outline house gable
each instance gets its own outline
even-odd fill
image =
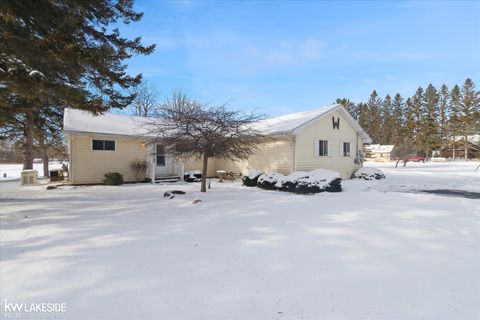
[[[351,122],[341,109],[337,109],[330,112],[326,115],[312,121],[296,130],[295,157],[295,170],[307,171],[319,168],[324,168],[336,171],[342,174],[342,178],[349,178],[355,168],[361,167],[355,163],[356,153],[362,150],[363,143],[363,139],[358,130],[351,125]],[[328,147],[328,154],[325,156],[319,156],[320,140],[327,141]],[[343,154],[343,143],[349,143],[349,149],[350,153],[347,157]]]

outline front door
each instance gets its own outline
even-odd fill
[[[163,145],[156,145],[155,162],[156,165],[155,170],[155,175],[158,176],[165,175],[169,175],[173,174],[173,163],[172,159],[168,157],[165,151],[165,146]]]

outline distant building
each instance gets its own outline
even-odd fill
[[[394,145],[388,145],[372,144],[364,147],[366,160],[376,161],[381,162],[386,162],[391,161],[393,149],[394,149]]]
[[[453,140],[448,143],[445,147],[440,150],[440,156],[447,158],[458,158],[465,159],[465,138],[462,136],[455,138],[455,143]],[[468,159],[476,159],[480,158],[480,134],[475,135],[471,135],[467,136],[468,154]]]

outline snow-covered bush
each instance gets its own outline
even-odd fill
[[[371,167],[364,167],[357,170],[352,174],[352,178],[356,179],[375,180],[385,179],[386,177],[385,175],[380,169]]]
[[[292,192],[302,194],[308,194],[317,193],[325,191],[332,192],[341,192],[341,175],[337,172],[324,169],[319,169],[308,172],[299,171],[294,172],[278,181],[275,186],[278,190]]]
[[[274,190],[276,189],[275,185],[277,182],[285,177],[283,174],[275,172],[268,172],[259,176],[257,180],[257,186],[260,188],[268,190]]]
[[[184,172],[184,176],[183,178],[185,182],[200,182],[202,179],[202,173],[198,170],[194,170],[196,171],[188,171]]]
[[[263,171],[255,169],[250,169],[252,170],[249,170],[248,174],[242,178],[242,181],[244,185],[249,187],[253,187],[257,186],[257,181],[260,175],[261,176],[263,173]]]
[[[121,173],[115,172],[108,172],[104,174],[105,179],[103,181],[105,185],[109,185],[114,186],[123,184],[123,176]]]

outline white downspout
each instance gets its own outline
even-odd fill
[[[73,184],[74,178],[74,139],[75,135],[73,134],[70,135],[69,144],[69,156],[70,156],[68,177],[69,179],[69,184]]]
[[[147,149],[147,159],[149,159],[150,166],[150,170],[151,182],[153,185],[155,182],[155,158],[153,154],[153,150],[154,148],[151,142],[147,146],[146,151]]]
[[[292,144],[292,172],[295,172],[296,170],[296,159],[295,155],[296,151],[295,153],[296,141],[294,137],[291,146]]]

